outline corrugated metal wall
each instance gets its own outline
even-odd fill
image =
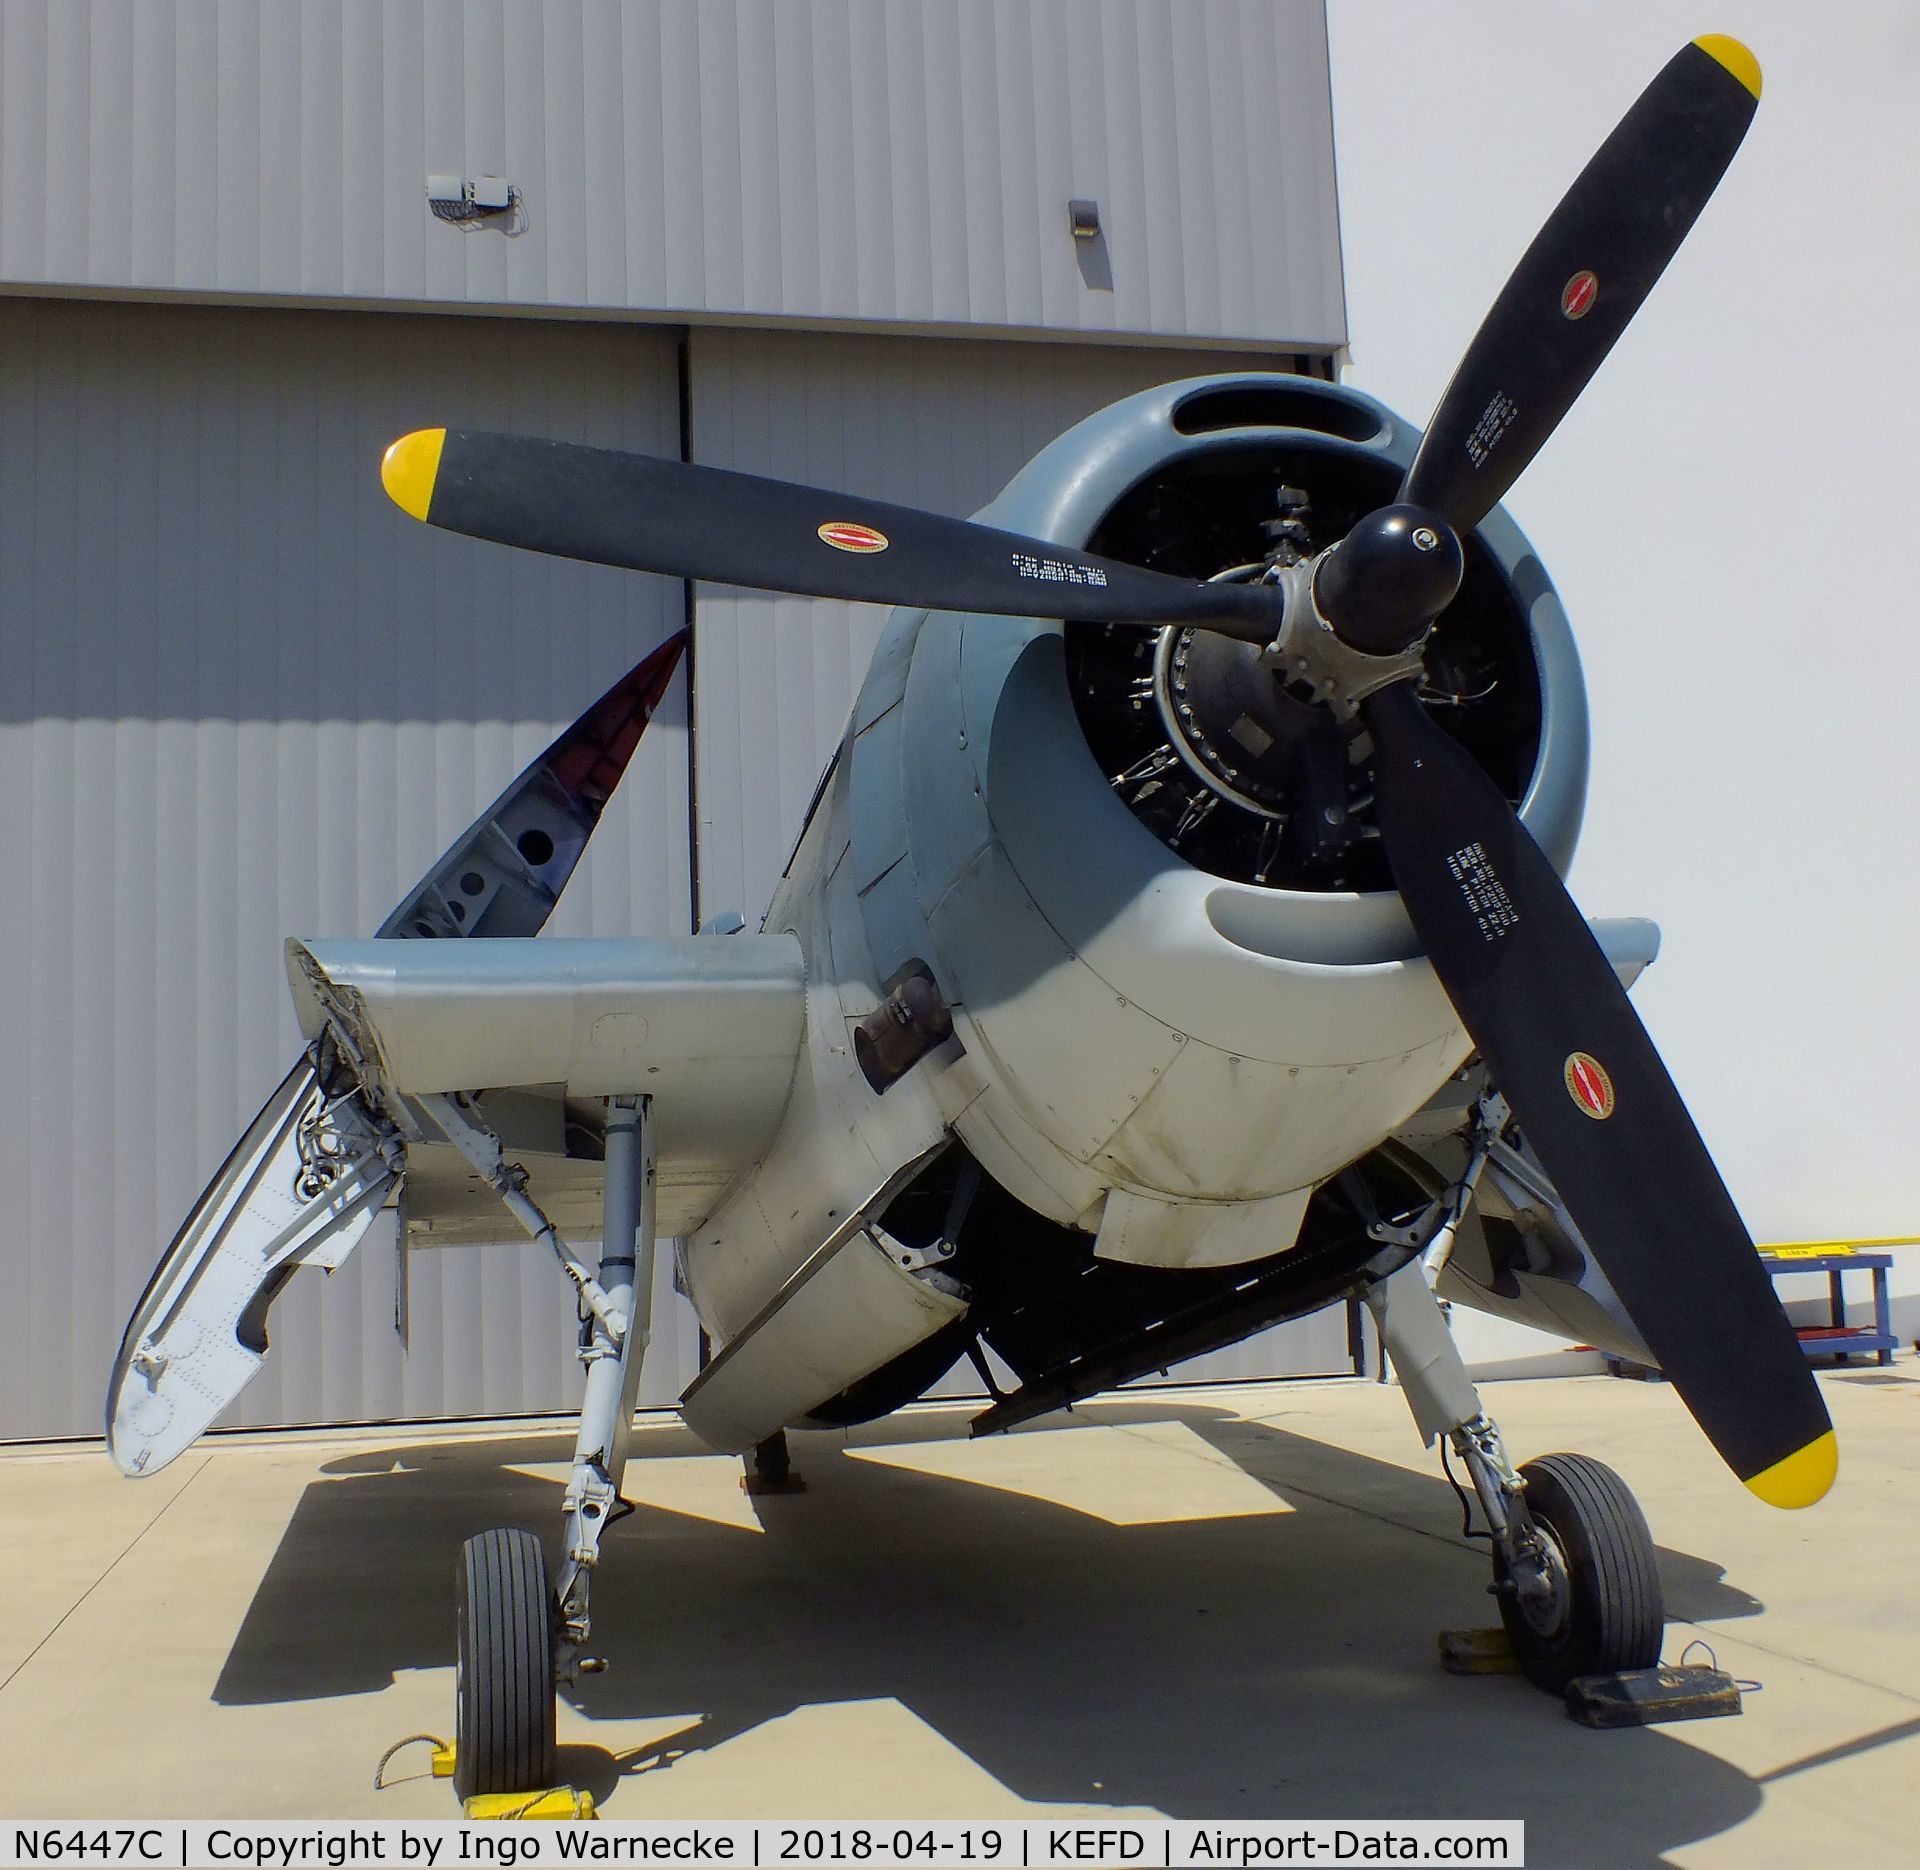
[[[376,485],[378,450],[397,432],[441,420],[678,452],[677,341],[644,327],[0,299],[0,788],[24,834],[0,909],[0,1056],[8,1060],[0,1168],[14,1220],[0,1243],[0,1437],[92,1433],[116,1335],[165,1239],[297,1047],[279,956],[286,933],[364,933],[561,722],[681,619],[681,587],[434,534],[395,515]],[[1169,375],[1256,360],[1068,346],[700,331],[690,342],[695,448],[701,459],[970,512],[1057,430],[1111,399]],[[274,1356],[233,1419],[259,1423],[500,1412],[559,1406],[575,1393],[570,1306],[550,1266],[514,1247],[414,1254],[413,1354],[403,1361],[391,1328],[393,1254],[382,1227],[337,1278],[303,1275],[274,1313]],[[871,609],[711,588],[700,593],[698,758],[704,907],[762,907],[880,627]],[[691,919],[684,702],[675,690],[553,924],[558,934],[680,931]],[[665,1294],[645,1398],[672,1401],[693,1369],[691,1317]],[[1231,1354],[1219,1374],[1338,1364],[1337,1354],[1291,1346]]]
[[[1323,0],[389,0],[0,0],[0,284],[499,306],[633,309],[694,322],[713,315],[1122,331],[1333,349],[1344,342]],[[499,173],[525,195],[513,228],[466,232],[431,219],[423,189],[429,172]],[[1065,203],[1076,195],[1100,201],[1104,238],[1084,248],[1068,236]]]
[[[679,587],[515,555],[407,526],[378,494],[377,449],[409,426],[465,421],[678,452],[677,339],[690,323],[699,456],[967,512],[1062,425],[1143,383],[1343,342],[1323,0],[108,0],[0,0],[0,788],[22,829],[0,913],[0,1167],[14,1223],[0,1239],[0,1436],[92,1432],[113,1338],[165,1237],[293,1051],[281,936],[370,929],[436,852],[576,707],[680,620]],[[373,1236],[343,1275],[279,1308],[273,1361],[239,1411],[250,1422],[506,1411],[563,1402],[576,1382],[563,1289],[515,1250],[416,1256],[415,1357],[403,1365],[390,1332],[392,1254]],[[708,908],[762,903],[879,627],[877,614],[715,590],[702,596],[702,894]],[[685,928],[690,912],[685,725],[668,706],[555,925],[573,933]],[[429,216],[422,187],[429,171],[505,174],[525,196],[511,227],[460,231]],[[768,330],[767,324],[1140,335],[1165,349]],[[618,314],[627,324],[327,313],[326,304]],[[691,1369],[691,1323],[678,1307],[645,1394],[669,1400]],[[46,294],[302,302],[300,311],[92,302]],[[1105,231],[1091,246],[1067,237],[1066,199],[1097,197]]]
[[[1167,380],[1212,370],[1283,367],[1277,358],[1074,345],[697,330],[689,343],[694,452],[702,462],[858,492],[962,516],[986,504],[1028,458],[1072,423],[1126,394]],[[703,585],[700,589],[695,747],[702,915],[735,907],[757,922],[789,853],[823,763],[838,740],[886,613],[878,607]],[[1345,1317],[1338,1309],[1182,1368],[1186,1379],[1348,1369]],[[971,1389],[970,1371],[952,1386]]]
[[[0,1436],[97,1433],[108,1358],[162,1244],[298,1048],[280,961],[286,933],[369,933],[438,852],[579,707],[682,621],[683,587],[430,533],[395,513],[377,484],[379,449],[397,433],[431,422],[474,423],[678,453],[676,336],[640,327],[0,299],[0,794],[14,839],[0,906],[0,1179],[8,1212],[0,1249]],[[574,1384],[570,1304],[551,1266],[511,1249],[415,1254],[414,1353],[403,1365],[392,1330],[393,1258],[378,1229],[339,1277],[302,1274],[274,1315],[275,1355],[240,1407],[251,1423],[495,1411],[554,1404]],[[689,911],[684,689],[663,707],[553,925],[561,933],[683,932]],[[661,1359],[651,1393],[670,1400],[683,1373]]]

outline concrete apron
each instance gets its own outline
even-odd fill
[[[1910,1586],[1912,1529],[1920,1520],[1920,1368],[1824,1376],[1844,1450],[1836,1493],[1804,1516],[1765,1509],[1723,1472],[1667,1388],[1595,1378],[1502,1384],[1487,1394],[1516,1455],[1577,1448],[1616,1465],[1638,1494],[1662,1548],[1672,1660],[1698,1634],[1732,1673],[1765,1684],[1739,1719],[1622,1733],[1584,1731],[1518,1677],[1450,1678],[1434,1661],[1438,1629],[1493,1620],[1484,1552],[1461,1541],[1458,1508],[1392,1389],[1341,1381],[1144,1392],[977,1445],[965,1440],[965,1411],[931,1406],[846,1435],[794,1437],[805,1495],[748,1500],[735,1461],[708,1455],[669,1417],[643,1420],[628,1481],[638,1510],[610,1533],[595,1593],[596,1642],[613,1665],[561,1701],[561,1774],[603,1800],[610,1816],[1014,1816],[1125,1811],[1198,1817],[1521,1816],[1533,1863],[1728,1865],[1905,1861],[1920,1754],[1920,1618]],[[122,1481],[96,1448],[0,1452],[0,1813],[9,1816],[457,1816],[448,1785],[420,1776],[375,1794],[373,1763],[402,1734],[452,1731],[453,1557],[469,1532],[515,1522],[554,1539],[570,1424],[212,1438],[153,1481]],[[424,1776],[424,1748],[394,1769]]]

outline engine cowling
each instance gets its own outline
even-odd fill
[[[1406,1119],[1465,1058],[1470,1046],[1420,952],[1370,832],[1367,757],[1323,707],[1276,689],[1251,650],[1188,635],[996,618],[899,618],[888,635],[856,717],[851,792],[853,880],[879,977],[919,959],[932,967],[986,1087],[967,1071],[933,1074],[956,1130],[1001,1183],[1046,1214],[1102,1231],[1103,1248],[1165,1263],[1225,1262],[1266,1251],[1314,1184]],[[982,516],[992,524],[1197,576],[1259,563],[1278,521],[1310,549],[1392,494],[1419,437],[1373,400],[1308,378],[1237,376],[1166,385],[1103,410],[1041,452]],[[1469,577],[1438,627],[1430,705],[1491,770],[1556,863],[1570,859],[1585,791],[1587,718],[1577,659],[1557,598],[1518,528],[1497,512],[1469,542]],[[1304,496],[1282,514],[1280,489]]]
[[[1234,727],[1264,699],[1245,662],[1196,669],[1196,645],[1175,632],[1068,632],[1056,621],[894,612],[766,923],[799,936],[807,968],[805,1051],[775,1146],[687,1239],[683,1271],[757,1408],[731,1422],[731,1447],[787,1419],[793,1349],[774,1326],[827,1259],[867,1286],[834,1302],[847,1342],[809,1339],[808,1382],[824,1420],[859,1420],[920,1388],[958,1348],[958,1318],[879,1344],[872,1325],[916,1254],[950,1227],[974,1164],[987,1175],[942,1291],[962,1320],[981,1295],[1005,1355],[1008,1304],[1025,1320],[1028,1375],[1070,1361],[1098,1337],[1093,1275],[1116,1319],[1169,1301],[1125,1283],[1140,1268],[1220,1269],[1182,1287],[1194,1304],[1239,1293],[1244,1265],[1267,1297],[1243,1328],[1327,1302],[1377,1255],[1346,1169],[1371,1186],[1389,1138],[1460,1068],[1471,1047],[1369,845],[1364,754],[1292,696],[1269,737],[1282,757],[1233,772]],[[1391,495],[1418,436],[1368,397],[1302,378],[1238,375],[1166,385],[1103,410],[1042,451],[982,517],[1028,534],[1210,576],[1265,552],[1269,519],[1306,527],[1303,549],[1335,537],[1346,516]],[[1559,603],[1520,533],[1497,511],[1471,540],[1469,580],[1443,624],[1465,677],[1435,709],[1481,710],[1462,737],[1487,759],[1556,863],[1570,859],[1585,789],[1586,715],[1578,664]],[[1352,835],[1286,843],[1285,822],[1304,798],[1344,800]],[[1126,771],[1155,748],[1185,794],[1177,816]],[[1208,798],[1211,835],[1177,834],[1194,801]],[[1279,488],[1299,488],[1306,510],[1278,511]]]
[[[1235,377],[1171,384],[1116,405],[1062,436],[1012,482],[987,516],[1114,557],[1189,578],[1251,573],[1276,546],[1306,556],[1394,497],[1419,434],[1370,397],[1310,378]],[[1131,813],[1196,868],[1234,880],[1312,895],[1392,891],[1373,825],[1365,741],[1350,744],[1326,709],[1272,682],[1251,647],[1189,629],[1156,632],[1077,625],[1065,628],[1068,685],[1088,748]],[[1494,778],[1561,869],[1570,858],[1585,793],[1587,712],[1577,658],[1559,601],[1520,530],[1499,510],[1466,540],[1467,574],[1426,645],[1423,702]]]

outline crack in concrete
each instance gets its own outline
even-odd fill
[[[40,1639],[0,1682],[0,1696],[4,1693],[73,1616],[191,1487],[212,1459],[211,1452],[202,1455],[200,1462],[174,1492],[76,1599],[66,1609]]]

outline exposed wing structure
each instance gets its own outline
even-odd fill
[[[350,1056],[315,1044],[294,1065],[196,1204],[159,1263],[127,1327],[110,1378],[106,1412],[108,1451],[127,1474],[155,1473],[193,1441],[258,1373],[267,1355],[266,1314],[287,1279],[302,1264],[333,1270],[358,1246],[381,1206],[398,1198],[408,1168],[403,1135],[357,1084]],[[382,953],[457,949],[465,936],[534,936],[544,926],[669,684],[686,645],[682,632],[644,657],[550,744],[439,858],[380,926]]]
[[[380,938],[510,937],[535,935],[544,927],[678,666],[687,641],[681,631],[634,666],[544,750],[444,854],[376,931]]]

